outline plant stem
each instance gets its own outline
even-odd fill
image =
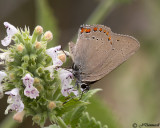
[[[102,0],[102,1],[95,10],[90,16],[85,23],[88,24],[96,24],[101,23],[104,19],[105,17],[106,19],[108,12],[109,14],[109,11],[113,6],[115,2],[115,0]]]
[[[13,113],[11,114],[9,114],[3,121],[0,125],[0,128],[14,128],[19,125],[16,121],[14,121],[12,117],[13,117]]]
[[[68,128],[66,124],[64,122],[60,117],[57,117],[57,119],[58,123],[61,128]]]

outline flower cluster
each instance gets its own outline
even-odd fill
[[[73,85],[73,75],[71,70],[66,70],[61,67],[66,60],[66,55],[70,54],[66,51],[62,51],[61,46],[57,46],[52,48],[47,49],[47,43],[52,40],[53,36],[49,30],[43,34],[43,29],[41,26],[37,26],[31,36],[29,30],[26,26],[24,30],[16,28],[12,25],[5,21],[4,24],[7,29],[7,36],[0,42],[4,46],[8,46],[13,39],[14,44],[6,50],[1,49],[2,53],[0,53],[1,65],[4,65],[4,71],[0,71],[0,98],[4,97],[3,96],[3,92],[8,95],[8,99],[7,103],[9,104],[6,110],[5,109],[5,114],[8,114],[9,111],[16,111],[17,113],[22,112],[27,116],[33,116],[33,121],[38,124],[42,126],[44,125],[46,119],[48,118],[52,121],[55,121],[53,115],[57,115],[60,110],[64,110],[63,102],[64,102],[66,97],[72,95],[78,96],[79,92]]]

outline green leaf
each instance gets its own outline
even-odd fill
[[[107,124],[109,128],[120,128],[122,127],[116,118],[114,114],[113,114],[111,109],[105,104],[103,102],[101,99],[95,96],[93,96],[90,100],[91,105],[90,103],[87,107],[87,111],[91,117],[92,116],[94,117],[98,120],[101,121],[102,124]],[[103,117],[102,115],[103,113]]]
[[[61,128],[68,128],[64,121],[59,117],[57,117],[57,121],[60,127]]]
[[[94,120],[96,119],[92,117],[93,118],[90,118],[88,113],[87,112],[83,113],[83,115],[81,119],[80,117],[80,122],[78,128],[109,128],[105,125],[106,126],[102,126],[102,124],[98,121]]]
[[[61,115],[67,112],[71,111],[76,108],[82,106],[88,105],[89,103],[88,102],[80,101],[74,99],[73,101],[73,99],[63,105],[63,107],[58,113],[58,115]]]
[[[93,89],[88,91],[88,92],[83,94],[82,99],[84,101],[86,101],[96,93],[99,91],[103,90],[99,88],[96,89]]]
[[[70,124],[73,128],[76,128],[78,123],[79,123],[80,120],[79,120],[81,117],[83,113],[86,108],[85,106],[80,106],[82,107],[79,107],[75,109],[74,110],[67,113],[63,116],[63,118],[66,124]]]

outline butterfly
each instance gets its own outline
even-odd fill
[[[134,38],[130,36],[113,33],[110,28],[103,25],[81,25],[79,30],[78,33],[78,37],[76,43],[70,42],[69,43],[69,52],[70,52],[73,63],[72,70],[73,68],[73,75],[75,76],[76,80],[76,85],[81,87],[84,90],[89,90],[91,84],[101,79],[125,61],[132,55],[137,51],[140,46],[140,43]]]

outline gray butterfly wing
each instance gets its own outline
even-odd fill
[[[108,57],[109,54],[112,50],[112,46],[108,39],[110,37],[111,29],[102,25],[94,25],[92,26],[82,26],[82,27],[79,31],[78,37],[77,41],[75,45],[73,43],[69,43],[69,50],[71,54],[73,61],[78,67],[83,75],[82,76],[88,75],[92,73],[93,73],[93,71],[103,63],[103,60]],[[88,29],[90,31],[86,32],[85,30],[82,31],[82,29]],[[102,52],[102,49],[104,49],[104,52]],[[107,38],[104,38],[105,37]]]
[[[72,42],[69,42],[69,52],[74,63],[74,57],[76,52],[75,51],[75,46],[76,44]]]
[[[79,31],[77,42],[76,44],[70,43],[69,45],[69,49],[74,63],[77,65],[81,72],[81,76],[80,76],[82,81],[88,81],[90,82],[98,80],[102,78],[107,74],[117,67],[119,65],[129,58],[139,47],[140,46],[137,40],[132,37],[123,35],[119,35],[111,32],[110,28],[107,27],[102,25],[93,25],[91,26],[82,26],[80,30]],[[85,31],[88,29],[90,31]],[[95,28],[97,29],[95,32]]]
[[[103,60],[103,65],[102,63],[101,67],[97,68],[99,70],[94,71],[90,74],[83,76],[82,75],[83,81],[93,81],[98,80],[102,78],[109,73],[118,66],[125,61],[132,55],[137,51],[140,46],[139,42],[134,38],[130,36],[117,34],[113,33],[112,37],[113,39],[113,48],[111,53],[110,51],[109,57],[105,60]]]

